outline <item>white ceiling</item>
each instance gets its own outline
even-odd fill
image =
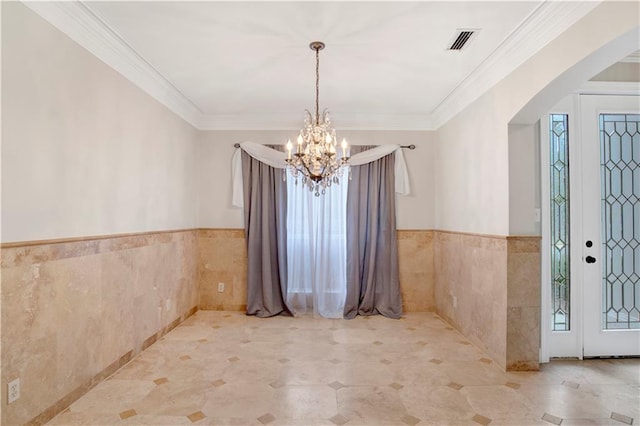
[[[261,129],[294,129],[301,125],[303,110],[314,108],[315,54],[308,46],[311,41],[320,40],[328,45],[320,54],[320,107],[330,109],[336,129],[428,129],[437,127],[493,85],[598,3],[591,2],[498,1],[396,2],[114,2],[26,3],[33,9],[195,126],[204,129],[256,128]],[[463,51],[447,51],[457,29],[480,29]]]

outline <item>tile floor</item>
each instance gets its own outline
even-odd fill
[[[379,317],[359,317],[353,320],[339,320],[281,317],[261,319],[235,312],[199,311],[51,421],[52,425],[88,424],[93,425],[124,424],[175,425],[207,424],[222,425],[492,425],[612,425],[637,424],[640,420],[640,359],[614,360],[558,361],[547,364],[538,373],[505,373],[465,338],[434,314],[407,314],[401,321]]]

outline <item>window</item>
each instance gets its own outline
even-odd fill
[[[550,245],[551,260],[552,312],[552,331],[570,331],[570,283],[569,220],[569,150],[568,127],[568,116],[563,114],[550,114],[550,226],[551,234]]]
[[[297,313],[312,312],[328,318],[342,318],[346,293],[346,209],[348,185],[346,180],[327,189],[326,194],[319,196],[301,186],[300,182],[287,173],[287,281],[288,289],[287,300]]]

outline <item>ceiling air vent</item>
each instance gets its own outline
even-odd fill
[[[448,50],[462,50],[465,45],[471,40],[477,31],[478,30],[472,29],[463,29],[458,31],[454,37],[453,41],[448,48]]]

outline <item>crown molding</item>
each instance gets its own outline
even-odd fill
[[[598,5],[599,1],[587,2],[576,2],[553,1],[541,3],[493,52],[439,105],[435,109],[431,115],[432,123],[435,128],[440,127],[521,65],[528,59]]]
[[[90,52],[197,129],[202,130],[287,130],[299,129],[302,122],[292,122],[292,115],[254,114],[204,114],[170,82],[129,45],[118,34],[91,11],[89,6],[79,1],[56,2],[36,1],[22,1],[25,5]],[[427,115],[380,115],[376,116],[352,114],[351,116],[340,117],[340,129],[353,130],[432,130],[431,123]]]
[[[574,92],[575,94],[586,95],[640,95],[640,82],[618,82],[596,81],[587,82]]]
[[[292,115],[286,116],[282,114],[210,114],[208,115],[202,114],[194,125],[200,130],[293,130],[297,128],[292,122]],[[303,123],[301,118],[300,123]]]
[[[636,51],[630,55],[620,60],[619,62],[628,63],[640,63],[640,51]]]
[[[258,114],[247,115],[243,114],[209,115],[201,115],[195,126],[201,130],[285,130],[298,131],[303,123],[302,118],[294,120],[299,114]],[[338,120],[331,120],[337,130],[392,130],[423,131],[434,130],[428,115],[407,114],[403,115],[380,114],[376,115],[351,114],[340,112]]]
[[[94,55],[186,121],[194,126],[202,114],[196,106],[189,100],[167,79],[163,76],[150,64],[146,61],[113,30],[91,11],[86,5],[79,1],[23,1],[24,4],[51,24]]]
[[[167,79],[146,61],[113,30],[80,1],[22,1],[25,5],[186,121],[199,130],[228,130],[232,129],[263,130],[275,129],[282,130],[299,128],[299,124],[292,125],[291,117],[267,115],[205,115]],[[559,2],[551,1],[540,4],[507,39],[460,84],[431,114],[383,115],[376,116],[353,114],[340,117],[339,128],[347,130],[435,130],[452,118],[557,36],[596,6],[600,2]]]

